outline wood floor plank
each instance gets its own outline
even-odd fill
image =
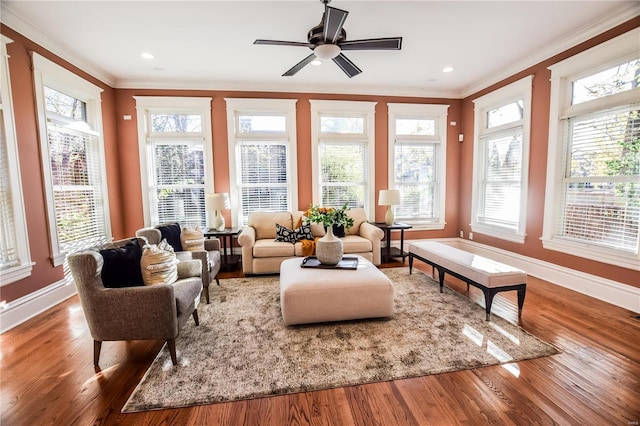
[[[13,426],[54,424],[85,425],[136,425],[143,424],[192,425],[370,425],[585,424],[636,424],[640,419],[640,355],[637,344],[640,339],[640,320],[633,318],[633,313],[535,278],[530,278],[520,326],[532,334],[555,345],[561,354],[512,364],[424,377],[258,399],[184,408],[122,414],[121,409],[162,346],[162,341],[104,342],[100,359],[101,370],[95,371],[92,361],[93,345],[78,298],[73,297],[0,336],[0,424]],[[492,313],[518,324],[515,293],[506,292],[496,297]],[[447,285],[484,307],[483,294],[472,287],[467,295],[465,283],[448,279]],[[239,276],[239,272],[230,272],[221,280]],[[382,267],[403,266],[396,262]]]

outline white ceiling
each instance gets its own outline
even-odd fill
[[[352,1],[332,0],[331,6],[349,11],[345,26],[348,40],[383,37],[403,36],[402,51],[350,51],[345,54],[364,71],[350,80],[333,62],[306,67],[293,77],[281,77],[282,73],[311,53],[306,47],[252,45],[256,38],[305,42],[308,29],[320,23],[324,7],[319,0],[271,1],[2,1],[0,18],[3,23],[114,87],[123,88],[172,88],[340,93],[421,96],[461,97],[472,93],[640,14],[640,1]],[[156,59],[146,60],[139,56],[144,50],[152,53]],[[442,73],[444,66],[455,67],[452,73]]]

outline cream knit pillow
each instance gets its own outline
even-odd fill
[[[181,239],[182,246],[185,251],[202,251],[205,249],[204,244],[204,235],[202,231],[198,225],[194,227],[186,227],[182,228],[180,237]]]
[[[172,247],[164,239],[157,245],[145,245],[143,251],[141,261],[141,267],[144,285],[165,284],[171,284],[177,280],[177,269],[178,261]]]

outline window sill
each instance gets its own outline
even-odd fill
[[[441,230],[445,228],[446,223],[433,223],[415,222],[404,220],[399,219],[395,222],[404,223],[412,226],[412,228],[404,231],[409,232],[414,231],[437,230]]]
[[[526,238],[526,234],[519,234],[515,232],[507,230],[503,228],[494,227],[486,226],[475,224],[471,224],[471,232],[477,233],[504,240],[520,244],[524,244]]]
[[[32,267],[35,263],[29,263],[27,264],[19,265],[0,272],[0,287],[21,280],[30,276],[32,271]]]
[[[613,249],[585,244],[562,239],[557,239],[541,238],[543,248],[560,252],[592,260],[617,266],[629,269],[640,271],[640,257],[639,255]]]

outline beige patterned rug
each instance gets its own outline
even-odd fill
[[[485,309],[448,288],[441,294],[436,282],[416,269],[410,276],[406,267],[381,269],[395,283],[395,314],[391,319],[357,321],[288,327],[284,326],[280,315],[278,276],[222,280],[220,286],[211,287],[211,304],[199,305],[200,327],[189,320],[176,342],[179,366],[173,368],[167,348],[163,348],[123,408],[123,413],[198,405],[338,387],[441,373],[519,361],[558,353],[556,349],[494,314],[490,322],[485,321]]]

